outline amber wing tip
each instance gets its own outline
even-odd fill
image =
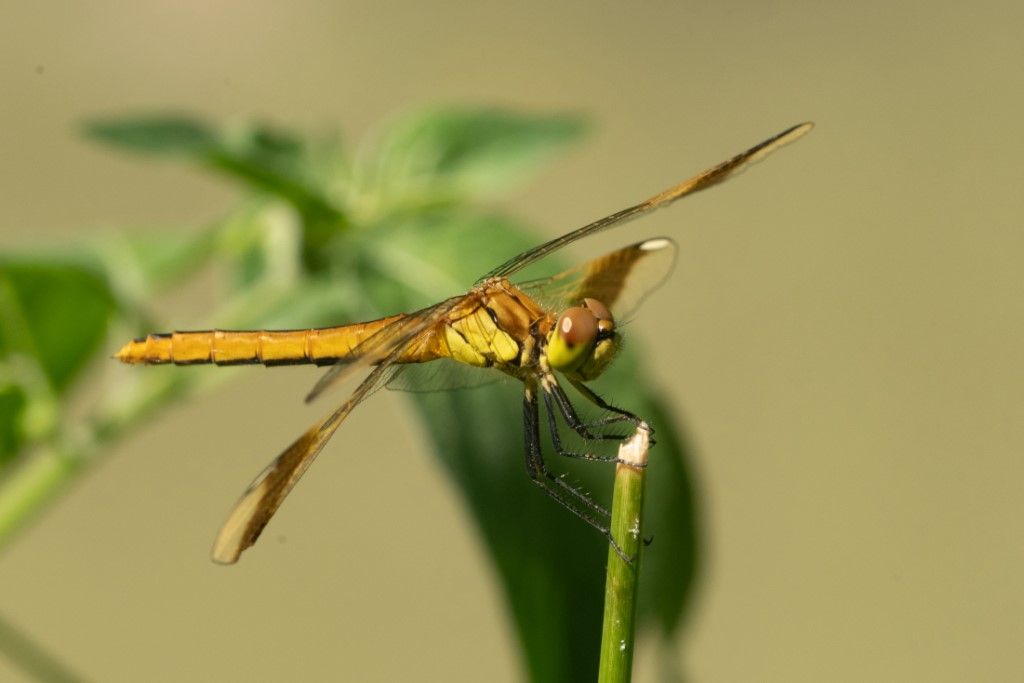
[[[211,560],[216,564],[224,566],[228,566],[236,564],[240,556],[222,555],[215,554],[211,554]]]
[[[799,138],[808,133],[815,127],[815,123],[812,121],[806,121],[793,126],[790,130],[791,139]]]
[[[211,551],[211,559],[214,563],[222,565],[231,565],[237,563],[242,553],[248,546],[239,545],[239,539],[234,537],[226,527],[219,533]]]

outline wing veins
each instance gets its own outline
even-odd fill
[[[418,335],[438,321],[464,299],[465,295],[451,298],[408,315],[381,329],[353,348],[348,359],[341,360],[330,367],[320,378],[305,398],[305,402],[310,403],[332,386],[342,381],[358,370],[376,363],[396,349],[403,347]]]
[[[312,426],[275,458],[252,482],[232,508],[215,541],[212,552],[213,561],[224,564],[232,564],[238,560],[242,552],[254,544],[285,498],[312,463],[339,426],[356,405],[387,381],[391,367],[383,363],[374,369],[345,402],[329,415]]]
[[[494,277],[507,277],[550,253],[582,238],[617,225],[625,223],[686,196],[721,183],[783,146],[792,142],[810,131],[813,126],[812,122],[805,122],[789,128],[735,156],[655,195],[640,203],[614,213],[524,252],[506,262],[483,277],[478,282]]]
[[[252,545],[295,485],[352,409],[379,387],[384,386],[401,367],[394,365],[411,340],[450,313],[467,295],[449,299],[403,318],[375,333],[353,349],[351,359],[339,362],[320,379],[305,400],[310,401],[326,389],[360,368],[378,364],[345,401],[334,411],[310,427],[267,466],[249,486],[233,507],[214,544],[213,560],[223,563],[235,563],[243,551]],[[776,149],[804,135],[814,125],[808,122],[794,126],[735,156],[635,205],[614,213],[522,253],[485,275],[478,283],[493,277],[507,277],[546,255],[586,236],[631,220],[693,193],[723,182]],[[576,284],[583,287],[599,285],[601,274],[586,278]],[[573,286],[571,277],[565,285]]]
[[[407,342],[435,323],[452,310],[463,297],[455,297],[423,310],[424,317],[409,316],[416,323],[400,334],[395,332],[396,337],[390,345],[384,346],[393,339],[388,335],[350,363],[342,366],[346,376],[348,372],[375,362],[379,363],[340,407],[308,429],[279,455],[256,477],[232,508],[215,541],[212,553],[215,562],[229,564],[236,562],[243,551],[252,546],[286,497],[352,409],[379,387],[385,385],[395,371],[401,367],[392,365],[403,353]],[[339,379],[342,375],[328,373],[317,386],[322,390]],[[393,324],[364,341],[357,349],[384,332],[393,328]]]

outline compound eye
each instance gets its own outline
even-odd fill
[[[558,321],[558,333],[562,340],[570,347],[586,346],[593,343],[597,334],[597,320],[590,310],[580,307],[573,307],[564,311]]]
[[[547,359],[552,368],[566,372],[573,371],[584,363],[593,350],[597,341],[599,322],[591,311],[582,307],[574,307],[566,310],[560,315],[550,336],[547,347]]]
[[[588,297],[583,300],[584,306],[600,321],[607,321],[614,322],[614,318],[608,308],[601,302],[596,299]]]

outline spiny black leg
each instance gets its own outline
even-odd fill
[[[589,428],[595,426],[601,426],[625,419],[617,415],[614,419],[603,419],[591,423],[587,423],[580,419],[573,405],[553,375],[548,374],[542,386],[545,391],[545,398],[550,410],[550,401],[548,397],[549,393],[557,403],[560,412],[568,425],[584,439],[589,441],[598,440],[611,440],[622,441],[629,435],[617,434],[606,434],[602,433],[594,434]]]
[[[556,476],[548,470],[541,454],[538,460],[538,465],[545,477],[553,482],[561,489],[565,490],[578,501],[598,514],[602,519],[610,521],[610,514],[606,509],[591,499],[588,495],[578,488],[566,482],[562,476]],[[560,455],[568,457],[577,457],[582,459],[599,460],[600,456],[589,454],[574,454],[566,451],[560,447],[557,426],[551,409],[549,397],[545,391],[545,399],[549,424],[552,429],[552,438]],[[539,424],[537,425],[538,453],[541,453],[539,443]],[[608,525],[602,522],[602,528]]]
[[[610,519],[609,513],[580,490],[553,474],[547,467],[542,454],[539,430],[538,409],[535,397],[528,395],[524,402],[524,426],[526,442],[526,455],[528,472],[533,480],[558,502],[575,514],[579,516],[603,533],[607,533],[608,524],[595,518],[590,514],[579,509],[576,505],[585,505],[604,520]],[[552,488],[552,483],[559,488]]]
[[[543,457],[540,440],[538,409],[535,394],[529,387],[524,397],[524,434],[526,445],[526,464],[532,479],[539,484],[560,503],[601,530],[605,531],[608,526],[599,524],[588,515],[583,513],[572,504],[573,500],[591,509],[605,519],[610,519],[609,513],[583,492],[552,473],[547,467]],[[555,489],[551,487],[548,481],[560,488]]]
[[[617,456],[580,452],[575,452],[565,449],[562,444],[555,414],[555,409],[552,403],[552,391],[545,389],[543,395],[545,403],[548,423],[553,445],[560,456],[585,460],[607,462],[618,462]],[[573,426],[571,419],[565,412],[560,410],[567,423]],[[575,413],[571,413],[572,417],[578,420]]]
[[[638,416],[624,409],[612,405],[607,402],[595,392],[581,382],[570,378],[569,380],[573,387],[582,395],[600,408],[615,414],[603,418],[588,426],[599,426],[616,423],[622,421],[630,421],[634,426],[638,427],[644,422]],[[648,426],[648,433],[653,436],[654,430]],[[654,441],[652,438],[650,445],[654,445]]]
[[[610,533],[610,514],[582,491],[561,479],[548,470],[542,454],[540,439],[538,405],[536,399],[536,384],[528,384],[525,391],[523,407],[526,466],[531,480],[543,489],[549,497],[599,531],[608,541],[619,556],[628,564],[632,564],[632,558],[628,557]],[[579,505],[585,505],[591,512],[580,509]]]
[[[599,407],[609,412],[615,413],[621,417],[616,419],[625,419],[639,426],[642,421],[638,416],[624,409],[619,408],[608,403],[596,393],[580,381],[569,379],[570,383],[586,398]]]

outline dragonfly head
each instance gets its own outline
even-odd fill
[[[593,379],[600,375],[611,361],[619,347],[619,339],[615,329],[614,318],[606,306],[595,299],[585,298],[581,306],[568,308],[560,315],[548,338],[547,359],[552,368],[575,376],[585,381]]]

